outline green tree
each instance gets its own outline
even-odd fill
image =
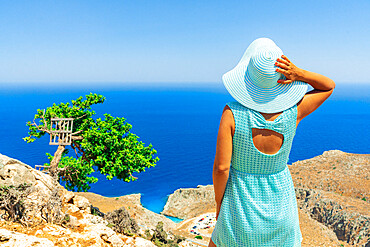
[[[132,175],[135,172],[139,173],[143,171],[147,168],[155,166],[159,158],[155,157],[156,151],[151,144],[147,146],[142,142],[138,140],[138,136],[130,132],[132,126],[122,117],[114,117],[109,114],[104,114],[104,118],[93,119],[93,117],[96,113],[91,108],[91,106],[105,102],[105,96],[90,93],[85,100],[82,96],[67,103],[54,104],[50,107],[44,110],[38,109],[33,122],[26,122],[29,129],[28,137],[22,138],[28,143],[34,142],[38,138],[51,133],[51,118],[73,118],[73,130],[72,141],[69,149],[64,145],[59,145],[54,155],[47,153],[50,163],[46,164],[50,172],[58,175],[61,180],[66,182],[66,187],[71,190],[83,191],[87,191],[92,183],[96,183],[98,179],[91,175],[94,171],[98,171],[109,179],[116,177],[127,182],[133,181],[138,179]],[[75,157],[68,156],[68,152],[74,150]]]

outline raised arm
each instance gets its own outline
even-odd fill
[[[311,85],[314,89],[305,94],[305,95],[297,105],[298,112],[297,121],[297,125],[303,118],[307,116],[318,108],[332,93],[335,87],[334,81],[327,77],[320,74],[304,70],[299,68],[292,63],[286,56],[282,55],[282,57],[277,59],[277,61],[275,65],[279,67],[276,71],[283,74],[287,79],[277,81],[280,83],[286,84],[296,80],[305,82]]]
[[[215,194],[216,207],[216,218],[218,218],[227,182],[229,174],[232,152],[232,140],[235,127],[233,115],[230,108],[227,106],[225,106],[221,119],[218,134],[217,141],[216,152],[213,169],[213,182]]]

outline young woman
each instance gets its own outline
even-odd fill
[[[217,145],[213,173],[214,190],[217,209],[216,216],[217,222],[208,247],[241,247],[280,246],[284,247],[301,246],[302,236],[300,231],[297,205],[293,183],[287,164],[292,143],[298,123],[315,110],[332,94],[335,84],[331,79],[322,75],[299,68],[292,63],[272,40],[265,38],[260,38],[251,43],[241,60],[235,68],[224,75],[222,79],[226,88],[236,101],[227,104],[223,110],[217,140]],[[315,88],[307,93],[308,84]]]

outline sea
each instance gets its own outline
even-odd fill
[[[22,138],[28,135],[26,121],[32,121],[37,109],[44,109],[54,103],[67,102],[91,92],[104,95],[107,99],[104,103],[93,107],[97,117],[102,117],[105,112],[117,117],[124,117],[133,127],[131,131],[140,137],[140,141],[147,145],[151,143],[156,150],[160,160],[155,167],[148,168],[145,172],[133,175],[139,179],[129,183],[116,179],[108,180],[98,172],[93,175],[99,179],[97,183],[91,185],[90,191],[108,197],[116,197],[140,192],[143,206],[157,213],[162,211],[169,194],[180,188],[194,188],[200,185],[212,185],[212,173],[218,127],[223,108],[227,102],[234,101],[221,83],[172,83],[92,84],[73,84],[54,86],[28,84],[0,86],[0,153],[17,159],[32,166],[43,164],[48,161],[45,152],[54,153],[57,146],[50,146],[48,136],[38,139],[33,143],[27,144]],[[288,163],[311,158],[329,150],[339,150],[351,153],[370,153],[370,83],[351,83],[338,83],[331,97],[313,113],[301,121],[297,129]]]

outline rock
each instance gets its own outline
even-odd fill
[[[33,236],[28,235],[15,232],[4,229],[0,229],[0,236],[1,246],[4,247],[29,247],[33,246],[46,247],[51,247],[55,246],[52,241],[49,240],[44,238],[40,238]]]
[[[53,240],[57,240],[56,242],[58,246],[94,246],[98,247],[103,246],[115,246],[120,247],[125,245],[120,235],[115,232],[110,228],[103,224],[89,224],[87,225],[80,222],[79,226],[78,231],[73,231],[57,225],[48,225],[41,230],[37,231],[36,234],[37,235],[53,236]]]
[[[52,191],[55,187],[54,181],[53,180],[51,176],[40,171],[36,170],[31,167],[31,172],[34,176],[36,180],[37,183],[42,185],[46,187],[48,190]],[[59,187],[63,188],[62,186]],[[28,167],[30,167],[29,165]]]
[[[58,225],[46,225],[42,230],[43,233],[47,233],[54,236],[60,236],[67,235],[71,234],[71,230],[65,228]]]
[[[192,218],[204,212],[211,211],[215,209],[216,205],[214,197],[214,192],[213,185],[201,186],[203,185],[198,185],[197,189],[191,188],[182,188],[177,190],[169,196],[167,201],[161,214],[163,214],[179,218],[184,219]]]
[[[10,186],[9,185],[17,186],[25,183],[31,185],[32,189],[31,193],[27,195],[23,202],[24,207],[27,208],[25,218],[32,219],[36,221],[44,220],[41,216],[40,208],[48,208],[43,206],[48,202],[52,195],[59,200],[59,195],[56,195],[58,190],[63,188],[58,183],[56,184],[50,176],[34,169],[30,166],[19,161],[15,159],[10,158],[4,155],[0,154],[0,185]],[[49,213],[48,216],[53,215]],[[57,203],[54,200],[53,203]],[[56,209],[58,208],[54,207]]]
[[[97,225],[92,225],[85,227],[86,237],[95,239],[96,242],[101,244],[102,247],[104,243],[108,243],[112,246],[122,246],[125,244],[124,243],[120,237],[110,228],[102,224],[95,224]]]
[[[134,242],[134,246],[139,247],[156,247],[156,245],[150,241],[142,238],[140,237],[136,237]]]
[[[369,201],[370,197],[370,154],[353,154],[335,150],[325,151],[322,155],[302,161],[298,161],[294,163],[289,167],[296,190],[296,195],[300,209],[308,213],[310,217],[330,228],[336,235],[339,240],[358,246],[363,246],[370,245],[370,238],[369,240],[370,228]]]
[[[73,204],[76,205],[79,209],[83,210],[90,209],[90,205],[91,205],[89,201],[89,200],[84,197],[76,195],[75,195],[72,200],[73,200]]]
[[[9,160],[0,170],[0,178],[2,185],[8,186],[10,185],[17,186],[21,184],[28,183],[34,184],[36,181],[35,177],[33,175],[26,166],[23,166],[16,163],[11,163],[16,161],[14,160]]]
[[[33,190],[24,200],[25,212],[28,212],[24,218],[33,219],[34,223],[47,222],[45,217],[47,214],[49,222],[58,222],[64,218],[64,211],[70,214],[74,214],[78,213],[80,219],[81,214],[91,214],[90,202],[85,198],[81,196],[77,196],[72,192],[66,190],[50,176],[39,171],[19,161],[0,154],[0,185],[17,185],[25,183],[30,184]],[[43,213],[39,211],[43,209]]]
[[[78,218],[71,215],[69,215],[69,220],[68,224],[73,227],[75,227],[79,225],[80,225],[80,223],[78,219],[76,219]]]
[[[173,230],[176,226],[176,223],[164,216],[153,212],[145,208],[140,204],[141,205],[134,209],[136,210],[131,210],[137,213],[135,215],[133,218],[136,220],[140,227],[155,229],[155,228],[159,221],[164,223],[163,228],[166,232]]]
[[[365,246],[370,243],[370,220],[370,216],[366,215],[362,215],[359,213],[348,207],[350,198],[343,198],[331,192],[301,188],[296,188],[296,195],[299,208],[309,213],[312,218],[332,229],[336,235],[338,239],[357,246]],[[368,208],[367,203],[352,198],[354,204],[365,204],[364,206]]]
[[[30,166],[18,160],[10,158],[4,155],[0,154],[0,183],[7,186],[12,185],[17,186],[17,185],[26,183],[31,184],[38,184],[45,187],[44,190],[47,191],[53,189],[53,181],[51,177],[41,172],[34,169]]]
[[[332,157],[345,155],[346,153],[342,151],[338,150],[331,150],[327,151],[324,151],[322,155],[320,156],[325,157]]]
[[[155,229],[156,226],[161,220],[164,224],[164,231],[170,231],[176,227],[176,223],[169,219],[163,215],[153,212],[143,207],[141,203],[141,194],[132,194],[114,198],[110,197],[106,197],[96,194],[89,192],[78,192],[74,194],[83,196],[87,198],[94,206],[98,207],[101,212],[106,213],[121,208],[123,205],[128,212],[131,218],[135,219],[139,226],[141,228],[145,231],[147,229]]]
[[[9,241],[12,237],[11,231],[10,233],[9,231],[2,229],[0,229],[0,242],[4,242]]]
[[[66,213],[71,214],[75,213],[81,210],[75,205],[73,204],[67,204],[66,207]]]
[[[88,214],[84,214],[83,217],[84,218],[79,220],[79,222],[82,224],[100,224],[107,225],[109,224],[107,220],[106,220],[102,217],[94,215]]]
[[[73,199],[75,195],[72,191],[69,191],[65,190],[63,196],[63,202],[66,203],[73,203],[73,202],[72,198]]]
[[[289,166],[293,181],[296,186],[311,189],[316,189],[334,192],[342,195],[360,199],[363,200],[370,199],[370,154],[355,154],[347,153],[337,150],[332,150],[330,151],[326,151],[321,155],[302,161],[298,161]]]
[[[19,224],[8,222],[5,225],[8,229],[0,229],[0,236],[1,246],[58,246],[93,246],[97,247],[104,246],[155,246],[151,242],[136,236],[132,237],[125,236],[116,232],[108,226],[108,222],[103,218],[104,214],[96,207],[92,208],[91,204],[87,198],[66,190],[57,183],[48,175],[42,173],[19,161],[0,155],[0,185],[12,185],[16,186],[25,182],[32,185],[33,191],[25,200],[25,205],[29,211],[35,204],[39,218],[41,208],[49,210],[47,216],[51,213],[59,213],[60,217],[64,218],[61,222],[62,226],[46,222],[40,223],[35,231],[30,230],[32,228],[22,228]],[[115,212],[111,212],[110,217],[115,219],[115,223],[120,229],[127,224],[131,232],[137,232],[139,228],[135,221],[130,217],[128,212],[122,209]],[[148,212],[144,218],[156,222],[165,216],[151,217],[154,213],[145,209]],[[140,203],[140,196],[129,196],[142,207]],[[125,243],[123,239],[129,240]],[[44,204],[51,202],[52,199],[52,204]],[[126,223],[123,219],[129,220]],[[174,224],[171,220],[167,220]],[[15,231],[8,231],[11,229]]]

